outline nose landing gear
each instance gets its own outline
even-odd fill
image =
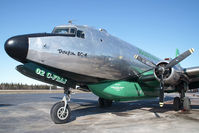
[[[55,124],[61,124],[66,123],[70,120],[71,110],[68,104],[68,103],[70,100],[70,88],[64,88],[64,96],[62,100],[62,101],[56,103],[56,105],[55,103],[51,109],[50,114],[51,118]]]

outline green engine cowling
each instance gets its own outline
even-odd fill
[[[107,82],[95,84],[88,85],[89,89],[96,95],[102,98],[107,99],[113,100],[116,101],[124,101],[140,99],[144,98],[148,98],[155,97],[159,94],[157,94],[157,89],[152,89],[147,86],[147,87],[137,82],[121,81],[110,81],[112,82]]]

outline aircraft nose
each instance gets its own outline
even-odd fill
[[[4,46],[5,50],[10,57],[14,58],[14,59],[19,61],[23,63],[24,62],[25,62],[28,50],[28,37],[24,36],[15,36],[17,37],[13,37],[9,39],[6,41]]]

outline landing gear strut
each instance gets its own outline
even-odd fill
[[[188,89],[188,84],[186,83],[184,83],[184,87],[181,89],[180,90],[180,97],[175,97],[173,103],[175,112],[176,111],[177,111],[181,109],[185,110],[186,111],[192,110],[191,109],[191,102],[189,98],[185,96],[185,93]]]
[[[98,101],[99,107],[103,108],[104,107],[111,107],[112,105],[112,100],[105,99],[103,98],[99,98]]]
[[[57,103],[52,106],[54,107],[52,107],[50,112],[51,118],[55,124],[60,124],[67,123],[69,121],[71,113],[71,110],[68,104],[68,103],[70,100],[70,88],[66,87],[68,88],[64,88],[64,96],[62,100],[63,101],[57,102]]]

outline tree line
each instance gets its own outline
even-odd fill
[[[33,85],[29,85],[20,83],[1,83],[0,86],[0,90],[42,90],[40,89],[46,90],[53,89],[57,89],[57,86],[43,85],[35,85],[37,84]]]

